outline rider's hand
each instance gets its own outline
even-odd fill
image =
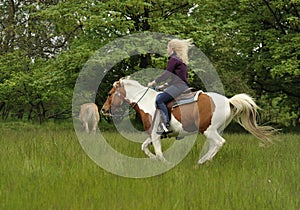
[[[155,80],[151,82],[149,82],[147,86],[150,87],[154,86],[156,84]]]
[[[164,83],[163,85],[158,86],[159,91],[160,90],[163,90],[167,88],[169,85],[168,83]]]

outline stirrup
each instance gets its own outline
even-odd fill
[[[160,135],[163,134],[168,134],[174,132],[168,128],[170,126],[167,125],[166,127],[164,123],[160,123],[162,124],[158,127],[158,129],[156,133]]]

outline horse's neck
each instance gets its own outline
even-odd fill
[[[126,86],[125,89],[126,93],[126,97],[133,103],[138,101],[141,96],[142,96],[145,91],[146,93],[147,88],[146,88],[142,86]]]
[[[147,113],[153,113],[155,110],[155,101],[157,94],[157,92],[151,89],[149,89],[143,86],[132,86],[128,87],[125,87],[126,92],[126,96],[130,103],[137,104],[141,112],[142,111],[143,111]]]

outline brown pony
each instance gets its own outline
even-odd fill
[[[86,103],[82,105],[81,106],[80,108],[79,119],[84,129],[88,134],[91,130],[94,134],[96,131],[96,129],[100,118],[97,105],[93,103]]]

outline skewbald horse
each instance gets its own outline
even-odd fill
[[[219,94],[211,92],[203,92],[198,95],[196,102],[191,103],[174,107],[171,110],[171,116],[170,125],[173,132],[168,137],[174,136],[179,139],[194,132],[202,133],[206,136],[209,146],[207,153],[202,156],[198,162],[200,164],[212,159],[224,144],[226,140],[220,135],[226,127],[234,118],[248,131],[259,139],[264,141],[271,142],[270,138],[276,130],[269,126],[259,126],[256,120],[258,107],[252,98],[245,94],[238,94],[229,99]],[[111,116],[125,102],[129,103],[140,116],[144,127],[149,136],[142,145],[142,149],[150,158],[154,158],[165,161],[161,147],[161,135],[155,133],[160,122],[160,117],[155,116],[161,112],[156,112],[155,102],[156,96],[160,93],[156,91],[143,86],[136,81],[128,78],[122,78],[114,83],[101,110],[104,116]],[[150,151],[148,147],[151,142],[154,148],[155,154]]]

